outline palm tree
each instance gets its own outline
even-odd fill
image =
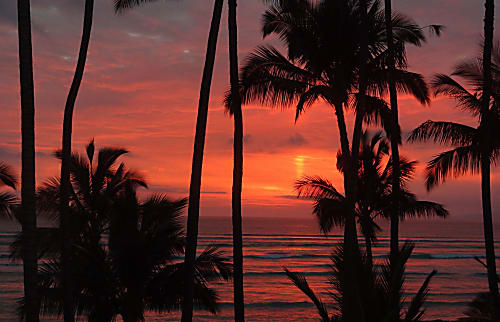
[[[392,115],[391,155],[393,160],[394,167],[393,186],[392,192],[393,196],[392,200],[393,210],[393,214],[391,217],[391,224],[390,245],[391,257],[396,257],[399,250],[399,220],[401,209],[400,204],[401,184],[400,179],[399,156],[399,145],[401,141],[399,124],[398,107],[396,84],[392,76],[390,76],[388,81],[389,85],[390,103]],[[395,46],[393,36],[393,28],[391,16],[392,16],[391,0],[385,0],[385,18],[386,28],[387,50],[387,67],[390,75],[394,74],[395,66]]]
[[[376,240],[376,233],[381,230],[375,221],[379,218],[390,218],[392,211],[391,204],[393,167],[392,162],[388,160],[389,142],[382,137],[381,133],[377,133],[370,138],[365,131],[361,137],[361,146],[356,183],[357,197],[355,218],[365,239],[366,261],[372,264],[372,245]],[[315,176],[313,177],[304,177],[296,182],[296,188],[299,197],[313,198],[314,202],[313,214],[317,217],[322,232],[328,234],[333,227],[343,227],[349,214],[346,207],[346,198],[328,180]],[[400,199],[401,209],[400,220],[411,218],[446,217],[449,213],[442,205],[429,201],[420,200],[406,188],[406,184],[413,178],[416,162],[401,158],[400,164],[403,187]],[[339,154],[337,165],[340,171],[343,172],[343,157]]]
[[[493,317],[492,321],[500,321],[500,308],[498,284],[496,281],[496,258],[494,254],[494,246],[490,184],[490,164],[484,160],[489,160],[489,155],[483,152],[481,165],[482,183],[482,200],[483,214],[484,232],[486,251],[489,255],[487,256],[488,272],[489,287],[491,295],[492,304],[494,308]],[[494,32],[494,0],[485,0],[484,36],[483,57],[482,61],[483,79],[483,88],[481,100],[481,115],[487,114],[490,107],[491,94],[490,90],[492,81],[492,56]],[[486,121],[482,117],[481,123]]]
[[[478,127],[473,127],[458,123],[442,121],[426,121],[413,131],[409,137],[408,141],[425,141],[432,140],[437,143],[445,144],[453,147],[453,149],[439,154],[428,163],[426,185],[429,190],[446,180],[449,176],[456,177],[469,172],[475,174],[481,172],[481,180],[485,247],[488,271],[488,280],[491,294],[493,299],[498,297],[498,286],[496,280],[496,271],[494,241],[492,224],[490,174],[490,168],[500,156],[500,142],[498,131],[500,124],[500,111],[499,107],[500,99],[500,49],[494,47],[492,59],[492,72],[489,90],[491,96],[487,110],[483,110],[484,84],[484,78],[482,59],[468,60],[461,63],[456,66],[451,76],[440,74],[436,75],[433,81],[434,90],[436,95],[446,95],[456,100],[460,109],[470,114],[477,119]],[[466,83],[471,85],[472,91],[460,84],[453,76],[463,79]]]
[[[273,46],[261,46],[247,58],[241,72],[241,96],[243,103],[257,101],[274,106],[288,107],[296,104],[296,118],[317,101],[322,99],[334,107],[341,138],[341,149],[345,155],[350,155],[350,150],[343,108],[351,102],[356,101],[358,81],[359,57],[359,12],[356,1],[326,1],[315,3],[306,0],[278,1],[264,14],[263,37],[276,33],[283,42],[289,53],[285,56]],[[369,28],[368,37],[369,48],[368,85],[370,95],[380,95],[386,92],[388,76],[383,66],[386,54],[384,21],[379,1],[374,1],[368,13]],[[421,76],[404,70],[406,63],[404,52],[404,46],[400,46],[399,65],[395,78],[400,90],[413,94],[422,102],[428,102],[427,87]],[[411,43],[419,46],[425,38],[420,27],[403,15],[394,15],[393,19],[399,30],[395,36],[401,44]],[[364,98],[370,101],[370,111],[363,116],[368,118],[367,114],[384,117],[387,125],[387,105],[375,96]],[[346,171],[346,191],[349,196],[351,188],[349,171]]]
[[[333,107],[336,115],[343,155],[350,156],[351,151],[343,109],[357,100],[359,86],[360,40],[360,11],[357,1],[324,1],[292,0],[290,1],[275,1],[264,15],[263,36],[276,35],[282,40],[288,52],[286,56],[272,46],[262,46],[249,56],[241,71],[241,98],[243,103],[254,101],[281,107],[296,105],[296,119],[308,108],[321,99]],[[385,68],[386,47],[385,38],[385,24],[379,1],[374,1],[368,11],[368,47],[367,86],[370,96],[363,96],[365,102],[369,100],[371,104],[361,116],[365,119],[380,118],[386,126],[391,123],[386,116],[389,112],[386,104],[379,97],[387,91],[388,74]],[[414,95],[422,102],[428,102],[427,87],[420,75],[406,71],[406,63],[404,45],[409,43],[419,45],[425,40],[422,29],[411,20],[401,15],[394,15],[393,20],[398,29],[395,37],[401,45],[399,53],[397,75],[391,74],[397,81],[399,89]],[[357,253],[357,234],[354,216],[348,216],[345,227],[344,240],[348,259]],[[344,187],[349,208],[354,213],[354,171],[351,167],[351,163],[347,162],[344,179]],[[354,293],[352,303],[358,302]],[[230,95],[226,103],[231,104]],[[359,311],[356,307],[353,312]]]
[[[71,151],[73,111],[84,72],[92,27],[94,0],[85,0],[85,7],[82,37],[77,64],[73,80],[68,95],[64,111],[62,142],[61,175],[61,203],[61,220],[60,225],[63,231],[62,248],[63,287],[64,297],[64,321],[74,321],[74,308],[71,306],[73,302],[72,295],[71,277],[69,273],[71,268],[70,257],[69,252],[71,248],[71,232],[70,234],[71,220],[68,210],[68,206],[70,186],[70,175]]]
[[[230,77],[232,104],[229,109],[230,114],[234,117],[234,157],[233,176],[232,199],[232,215],[233,237],[233,268],[234,276],[233,280],[234,296],[234,313],[235,321],[239,322],[244,321],[244,299],[243,276],[243,251],[242,228],[241,200],[243,169],[243,121],[241,103],[241,99],[239,95],[239,77],[237,35],[237,0],[228,0],[228,6],[229,10],[228,17],[229,39],[230,73]]]
[[[143,321],[145,310],[164,312],[179,309],[181,303],[185,269],[180,257],[184,252],[184,234],[180,221],[187,199],[173,201],[162,195],[155,195],[143,201],[138,200],[136,189],[146,184],[134,171],[126,170],[123,163],[115,167],[116,160],[126,151],[122,149],[105,148],[99,151],[96,163],[93,156],[94,147],[92,142],[87,148],[87,157],[73,154],[71,168],[72,179],[70,210],[73,218],[71,230],[73,242],[71,246],[72,264],[70,273],[74,287],[73,305],[78,315],[86,315],[90,321],[113,321],[119,314],[124,321]],[[44,262],[40,270],[41,281],[42,313],[48,315],[60,315],[64,306],[62,272],[58,235],[62,234],[60,229],[47,229],[39,231],[39,255],[49,259]],[[214,313],[217,311],[217,294],[207,286],[210,281],[230,278],[231,270],[226,258],[214,247],[209,247],[196,258],[195,298],[197,305]],[[39,192],[39,206],[44,214],[59,216],[60,185],[57,179],[51,179]],[[18,247],[19,241],[13,245],[14,252]]]
[[[17,204],[17,197],[13,193],[6,191],[2,191],[0,194],[0,216],[4,216],[8,218],[14,218],[12,208]],[[0,187],[7,187],[15,191],[18,183],[16,177],[13,173],[13,171],[10,166],[0,161]]]
[[[34,116],[35,110],[32,53],[30,0],[18,0],[18,27],[19,49],[20,85],[21,107],[22,157],[21,190],[21,223],[23,232],[29,236],[34,236],[36,230],[37,224],[35,205],[35,131]],[[24,283],[24,291],[26,303],[27,321],[38,321],[39,305],[37,290],[37,257],[34,248],[34,238],[27,238],[24,246],[23,257]]]
[[[348,322],[352,321],[343,314],[343,307],[348,304],[344,299],[349,286],[344,282],[349,271],[355,271],[360,282],[362,298],[362,310],[359,321],[381,322],[386,321],[405,321],[412,322],[421,321],[425,311],[423,306],[429,291],[429,284],[436,271],[432,271],[427,277],[411,301],[405,305],[402,294],[405,281],[405,270],[406,264],[414,248],[414,244],[406,243],[401,250],[400,261],[396,263],[385,263],[377,267],[372,265],[363,258],[352,265],[348,264],[343,246],[339,246],[331,256],[331,270],[330,284],[336,292],[330,292],[337,309],[335,313],[330,314],[325,303],[320,299],[310,287],[305,276],[301,273],[292,272],[285,268],[285,273],[297,288],[301,291],[314,303],[323,322]],[[393,312],[394,307],[390,300],[393,293],[397,293],[399,297],[395,312]],[[389,319],[394,313],[396,320]],[[392,289],[391,285],[395,285],[397,289]],[[402,309],[407,305],[405,313]],[[393,269],[392,264],[397,264]]]
[[[223,0],[215,0],[214,8],[210,30],[201,86],[195,137],[190,185],[187,226],[187,243],[185,257],[186,270],[185,281],[185,294],[183,308],[182,321],[191,321],[193,313],[194,272],[198,233],[199,211],[201,188],[202,169],[207,122],[209,97],[215,61],[217,42],[223,6]],[[156,0],[115,0],[115,9],[117,12],[147,2],[151,2]]]

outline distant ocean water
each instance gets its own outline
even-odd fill
[[[335,231],[328,237],[322,236],[312,216],[306,219],[272,218],[246,218],[244,222],[245,308],[248,321],[318,321],[316,309],[302,293],[295,288],[283,273],[283,266],[306,275],[311,286],[325,302],[331,303],[328,293],[329,257],[332,250],[342,239],[341,231]],[[463,311],[476,294],[487,290],[486,270],[474,260],[475,255],[484,259],[481,223],[446,221],[412,221],[403,223],[401,229],[401,241],[410,240],[415,242],[416,246],[407,268],[406,297],[411,298],[427,275],[435,268],[438,272],[431,283],[425,319],[446,319],[453,320],[462,316]],[[13,230],[0,231],[0,321],[15,321],[15,300],[22,295],[22,263],[13,263],[8,258],[9,243],[16,236]],[[230,218],[214,217],[202,217],[200,224],[199,250],[211,245],[216,245],[230,256],[232,243]],[[199,310],[195,316],[196,321],[221,320],[232,320],[232,291],[231,284],[219,283],[214,285],[220,297],[221,310],[217,316]],[[387,228],[383,230],[374,249],[375,261],[384,260],[388,250]],[[179,313],[174,312],[166,315],[148,314],[147,321],[179,320]],[[495,236],[500,239],[500,225],[495,227]],[[497,243],[497,257],[500,257],[500,243]]]

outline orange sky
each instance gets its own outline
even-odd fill
[[[74,149],[79,150],[94,136],[97,146],[117,145],[128,148],[132,153],[124,159],[129,166],[143,172],[154,192],[164,192],[176,197],[186,196],[189,180],[198,95],[212,5],[211,1],[190,0],[158,2],[119,16],[113,14],[111,0],[97,0],[94,26],[87,67],[77,104],[74,122]],[[327,176],[340,188],[342,181],[335,168],[335,157],[338,147],[338,138],[334,116],[330,108],[321,104],[312,108],[294,125],[294,110],[282,111],[256,105],[246,106],[244,112],[245,137],[244,198],[244,216],[310,216],[310,203],[294,199],[293,181],[303,174]],[[51,153],[60,146],[62,113],[67,92],[73,73],[79,43],[84,0],[62,1],[32,0],[36,92],[37,178],[39,183],[58,172],[58,165]],[[444,24],[447,28],[442,38],[432,40],[422,48],[409,50],[410,69],[429,77],[435,72],[448,73],[458,60],[475,55],[481,32],[483,8],[480,1],[462,0],[394,0],[395,8],[412,16],[421,26],[433,23]],[[226,14],[221,28],[210,108],[203,178],[202,215],[229,215],[232,166],[232,119],[225,115],[221,102],[228,83]],[[15,1],[1,1],[0,6],[0,111],[0,159],[20,169],[20,133],[16,20]],[[479,219],[480,195],[478,177],[468,177],[448,183],[429,194],[425,192],[420,170],[412,187],[420,197],[445,203],[455,218]],[[427,119],[471,122],[469,117],[454,110],[452,102],[446,99],[435,99],[430,107],[423,107],[409,97],[400,97],[402,130],[408,131]],[[264,8],[261,0],[240,1],[239,11],[241,60],[261,42],[260,17]],[[404,154],[423,163],[442,148],[429,145],[405,145],[402,150]],[[494,198],[500,187],[500,173],[498,169],[493,172],[494,210],[500,208],[500,198]]]

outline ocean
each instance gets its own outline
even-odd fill
[[[321,234],[312,216],[306,219],[274,218],[244,218],[244,260],[245,310],[247,321],[318,321],[317,311],[305,295],[296,289],[283,273],[284,267],[296,272],[303,272],[307,277],[310,285],[325,302],[332,303],[329,294],[329,254],[342,239],[341,231],[337,230],[327,237]],[[487,291],[486,270],[474,260],[475,255],[484,259],[482,223],[449,221],[405,221],[401,226],[401,242],[408,240],[415,242],[416,246],[407,266],[406,295],[407,300],[416,292],[428,273],[435,269],[439,272],[431,281],[425,320],[435,319],[452,320],[460,318],[467,305],[477,293]],[[15,231],[6,229],[0,233],[0,321],[15,321],[15,302],[22,294],[22,264],[8,260],[8,245],[15,235]],[[214,244],[230,256],[232,252],[231,218],[213,217],[202,217],[200,223],[199,250]],[[207,312],[197,311],[195,315],[196,321],[223,320],[232,320],[232,289],[230,283],[218,283],[213,285],[217,290],[220,297],[220,312],[215,316]],[[388,251],[388,230],[384,229],[379,235],[379,239],[374,248],[375,261],[384,261]],[[148,312],[147,321],[179,320],[179,312],[160,315]],[[495,236],[500,236],[500,226],[496,225]],[[387,223],[381,223],[382,228],[387,228]],[[55,321],[53,317],[44,321]],[[497,243],[497,255],[500,250]]]

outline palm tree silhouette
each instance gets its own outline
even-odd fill
[[[494,246],[490,184],[490,164],[484,160],[489,160],[489,154],[483,150],[481,167],[482,181],[482,201],[483,213],[484,231],[486,251],[489,255],[487,257],[489,289],[490,289],[492,304],[494,308],[493,317],[493,321],[500,321],[500,308],[498,284],[496,281],[496,258],[494,254]],[[487,114],[490,108],[490,102],[492,94],[490,91],[492,83],[492,56],[494,32],[494,0],[485,0],[484,36],[483,57],[482,61],[483,81],[483,87],[481,101],[481,109],[482,115]],[[482,117],[481,122],[486,122]]]
[[[242,228],[241,198],[242,188],[243,166],[243,120],[241,103],[241,99],[239,93],[239,79],[237,29],[237,0],[228,0],[228,6],[229,10],[228,17],[229,41],[230,73],[230,88],[232,100],[228,110],[234,119],[234,154],[232,200],[233,251],[233,268],[234,276],[233,281],[234,303],[234,314],[235,321],[244,321],[244,299],[243,276],[243,251]]]
[[[22,144],[21,202],[21,222],[23,233],[30,237],[26,238],[23,254],[24,290],[26,305],[26,317],[28,321],[39,321],[39,302],[37,292],[37,255],[35,250],[34,237],[36,233],[37,222],[35,204],[35,124],[34,116],[35,110],[34,93],[33,70],[30,3],[30,0],[18,0],[18,27],[19,49],[20,85],[21,107],[21,121]]]
[[[71,235],[73,242],[70,249],[72,255],[70,275],[73,281],[73,305],[78,315],[86,315],[90,321],[114,321],[118,315],[125,321],[144,321],[144,311],[168,312],[180,308],[183,293],[185,266],[179,256],[183,255],[185,240],[180,218],[188,200],[171,200],[162,195],[154,195],[143,201],[138,200],[136,188],[147,185],[142,178],[133,171],[127,170],[122,162],[116,167],[117,159],[127,151],[122,149],[110,148],[101,149],[94,162],[94,146],[92,141],[87,147],[87,156],[73,154],[70,167],[72,180],[70,206],[71,213],[76,220],[72,220]],[[65,304],[62,265],[60,258],[61,247],[57,240],[62,233],[61,229],[44,229],[39,231],[39,255],[48,258],[40,268],[40,289],[42,304],[42,313],[48,315],[60,315]],[[217,294],[207,286],[210,281],[222,279],[227,280],[231,277],[231,268],[223,254],[213,247],[207,247],[195,260],[195,300],[197,305],[214,313],[218,311]],[[52,178],[39,192],[40,213],[48,214],[50,218],[58,222],[60,197],[60,181]],[[12,246],[16,257],[23,237]]]
[[[456,177],[468,173],[481,173],[481,181],[485,245],[490,291],[495,299],[498,289],[496,278],[496,272],[494,242],[492,223],[491,202],[490,171],[491,164],[497,160],[500,152],[500,142],[498,131],[500,124],[499,104],[500,100],[500,74],[498,70],[500,63],[500,52],[498,47],[493,50],[492,65],[492,78],[489,89],[491,96],[488,109],[484,111],[482,103],[484,88],[484,79],[482,59],[475,59],[464,61],[456,66],[451,76],[441,74],[436,75],[433,81],[434,90],[436,95],[446,95],[456,100],[460,109],[470,114],[477,119],[478,127],[473,127],[458,123],[442,121],[426,121],[413,131],[409,137],[409,141],[424,141],[433,140],[434,142],[452,146],[453,149],[439,154],[428,163],[426,185],[429,190],[442,183],[450,176]],[[455,80],[452,76],[459,77],[472,86],[472,92]]]
[[[324,1],[292,0],[290,1],[274,1],[264,15],[262,31],[264,37],[274,34],[278,36],[287,50],[286,56],[272,46],[261,46],[248,57],[241,71],[241,97],[243,103],[255,101],[275,106],[285,107],[296,106],[296,120],[306,110],[319,100],[323,100],[333,107],[336,115],[343,155],[350,156],[351,150],[343,109],[351,104],[356,106],[359,86],[360,42],[360,13],[358,1]],[[366,101],[365,110],[359,117],[366,121],[380,120],[390,134],[390,110],[380,96],[386,93],[388,74],[385,68],[386,49],[384,16],[379,1],[373,1],[367,14],[368,42],[367,86],[369,95],[362,97]],[[427,86],[420,75],[406,71],[405,44],[421,45],[425,38],[421,28],[408,18],[401,15],[393,15],[394,24],[398,26],[395,37],[400,45],[398,53],[398,69],[391,76],[397,80],[398,89],[416,96],[423,104],[428,102]],[[344,240],[347,255],[357,253],[357,234],[354,216],[348,216],[345,227]],[[354,213],[355,175],[350,163],[346,163],[344,187],[349,208]],[[226,102],[231,103],[230,95]],[[353,307],[353,312],[360,311]]]
[[[396,85],[393,77],[389,76],[388,82],[389,84],[390,104],[392,117],[391,154],[394,166],[393,187],[392,191],[393,197],[392,203],[393,205],[393,214],[391,217],[390,251],[392,257],[396,257],[399,250],[399,220],[401,209],[400,204],[401,184],[400,180],[399,155],[399,145],[401,141],[399,123],[398,105]],[[386,28],[387,50],[387,66],[390,76],[394,73],[395,68],[395,46],[393,36],[393,28],[391,16],[392,16],[392,9],[391,4],[392,0],[385,0],[385,18]]]
[[[372,245],[376,240],[376,233],[381,230],[375,220],[379,218],[390,218],[392,211],[391,203],[393,167],[389,154],[389,143],[379,132],[371,137],[365,132],[361,137],[361,146],[357,176],[357,193],[355,218],[365,239],[366,261],[372,264]],[[348,214],[345,196],[338,192],[331,182],[318,176],[305,177],[297,181],[295,186],[299,196],[314,199],[313,213],[317,218],[322,232],[328,234],[334,226],[344,227]],[[446,217],[449,213],[442,205],[429,201],[418,200],[415,195],[406,189],[406,185],[414,176],[416,161],[409,161],[403,157],[400,162],[402,185],[402,192],[400,196],[401,211],[400,220],[417,217]],[[343,173],[343,156],[339,153],[337,165],[339,169]]]
[[[307,296],[316,307],[323,322],[352,322],[344,313],[344,307],[349,304],[345,300],[349,286],[346,282],[346,277],[350,270],[354,270],[360,282],[362,303],[359,322],[370,321],[374,322],[393,321],[390,317],[395,314],[397,321],[417,322],[421,320],[425,312],[424,305],[429,289],[429,284],[436,271],[432,271],[423,282],[416,294],[409,303],[404,303],[403,290],[405,279],[405,272],[406,264],[414,248],[413,244],[407,243],[402,247],[398,262],[391,263],[387,262],[377,267],[372,265],[363,257],[349,265],[343,246],[338,246],[331,256],[332,263],[331,268],[330,285],[335,290],[330,293],[336,307],[336,312],[330,315],[327,306],[315,293],[310,287],[304,274],[290,271],[284,267],[285,273],[295,286]],[[394,293],[398,295],[396,304],[391,302]],[[405,305],[407,310],[402,310]],[[391,285],[396,286],[394,290]]]
[[[8,191],[2,191],[0,194],[0,216],[11,218],[15,217],[13,210],[17,203],[17,197],[12,193]],[[0,187],[7,187],[15,191],[18,183],[16,178],[11,167],[4,163],[0,161]]]
[[[194,147],[190,185],[187,226],[187,241],[185,261],[186,267],[185,284],[184,288],[185,294],[183,308],[182,321],[191,321],[193,313],[193,299],[195,271],[194,266],[196,253],[198,233],[199,211],[203,159],[210,92],[216,53],[217,42],[223,6],[223,0],[215,0],[214,8],[209,35],[200,93]],[[152,2],[156,0],[115,0],[115,10],[118,12],[148,2]]]
[[[69,322],[74,321],[74,309],[72,306],[72,289],[70,272],[71,264],[69,260],[71,245],[71,217],[69,216],[68,207],[70,188],[70,176],[71,150],[73,113],[78,93],[83,76],[91,34],[93,15],[94,0],[86,0],[84,14],[83,29],[77,64],[73,80],[68,94],[64,111],[62,142],[61,173],[60,177],[61,185],[61,200],[60,204],[61,208],[61,222],[59,223],[63,231],[61,263],[62,262],[64,302],[64,320]]]

